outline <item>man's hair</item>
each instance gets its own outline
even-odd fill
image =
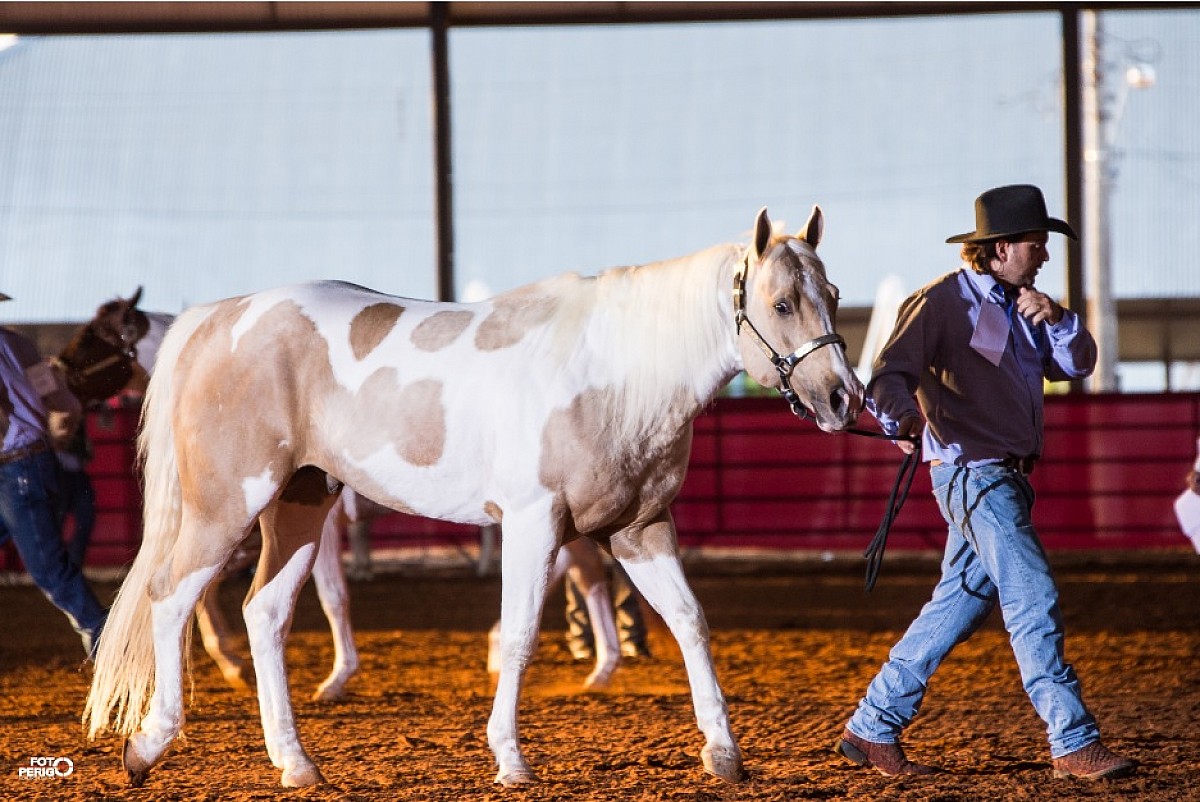
[[[964,242],[960,251],[963,262],[969,264],[976,273],[987,274],[989,261],[996,256],[996,244],[999,240],[990,240],[979,242]]]

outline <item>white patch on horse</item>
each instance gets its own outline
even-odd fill
[[[268,467],[258,476],[245,477],[242,481],[242,487],[245,498],[247,513],[254,514],[264,509],[269,503],[278,489],[278,482],[273,478],[271,469]]]

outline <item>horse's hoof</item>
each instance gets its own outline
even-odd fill
[[[735,747],[731,748],[714,748],[710,745],[706,745],[703,749],[701,755],[703,765],[706,772],[730,783],[738,783],[746,778],[739,750]]]
[[[310,763],[283,770],[281,780],[281,786],[289,788],[297,788],[313,786],[324,782],[323,776],[318,768]]]
[[[145,782],[148,777],[151,766],[140,759],[133,748],[129,738],[125,738],[122,748],[122,767],[126,774],[131,787],[140,788]]]
[[[344,686],[336,685],[321,685],[314,693],[312,697],[312,701],[325,703],[338,702],[345,698],[345,691]]]
[[[594,671],[585,679],[583,686],[585,690],[601,690],[609,685],[613,674],[613,669],[608,670]]]
[[[540,782],[535,773],[527,766],[522,766],[515,769],[506,771],[502,769],[497,775],[494,782],[505,787],[512,787],[531,784]]]
[[[222,674],[228,685],[240,692],[254,692],[254,673],[243,666],[230,670],[223,670]]]

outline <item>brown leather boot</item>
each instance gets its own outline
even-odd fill
[[[846,729],[834,746],[834,750],[855,764],[865,767],[873,767],[885,776],[914,775],[927,775],[937,773],[939,769],[914,763],[907,759],[899,743],[885,744],[869,742],[855,735]]]
[[[1063,757],[1053,759],[1053,777],[1058,778],[1067,778],[1071,777],[1090,780],[1105,779],[1114,779],[1131,775],[1135,772],[1137,765],[1135,761],[1109,751],[1100,741],[1096,741]]]

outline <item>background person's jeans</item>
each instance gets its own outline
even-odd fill
[[[1063,629],[1056,588],[1046,557],[1030,519],[1034,495],[1027,479],[1014,471],[993,466],[971,469],[943,465],[931,467],[932,489],[949,527],[940,580],[929,601],[890,654],[847,726],[855,735],[875,743],[893,743],[918,712],[930,677],[955,645],[967,639],[982,624],[998,600],[1026,692],[1039,716],[1046,722],[1052,758],[1062,757],[1099,739],[1098,727],[1083,702],[1079,683],[1063,652]]]
[[[48,450],[0,466],[0,543],[11,537],[25,566],[33,581],[56,607],[66,614],[76,632],[80,634],[86,651],[91,654],[107,614],[82,575],[80,568],[69,559],[59,531],[56,503],[58,464],[52,451]]]

